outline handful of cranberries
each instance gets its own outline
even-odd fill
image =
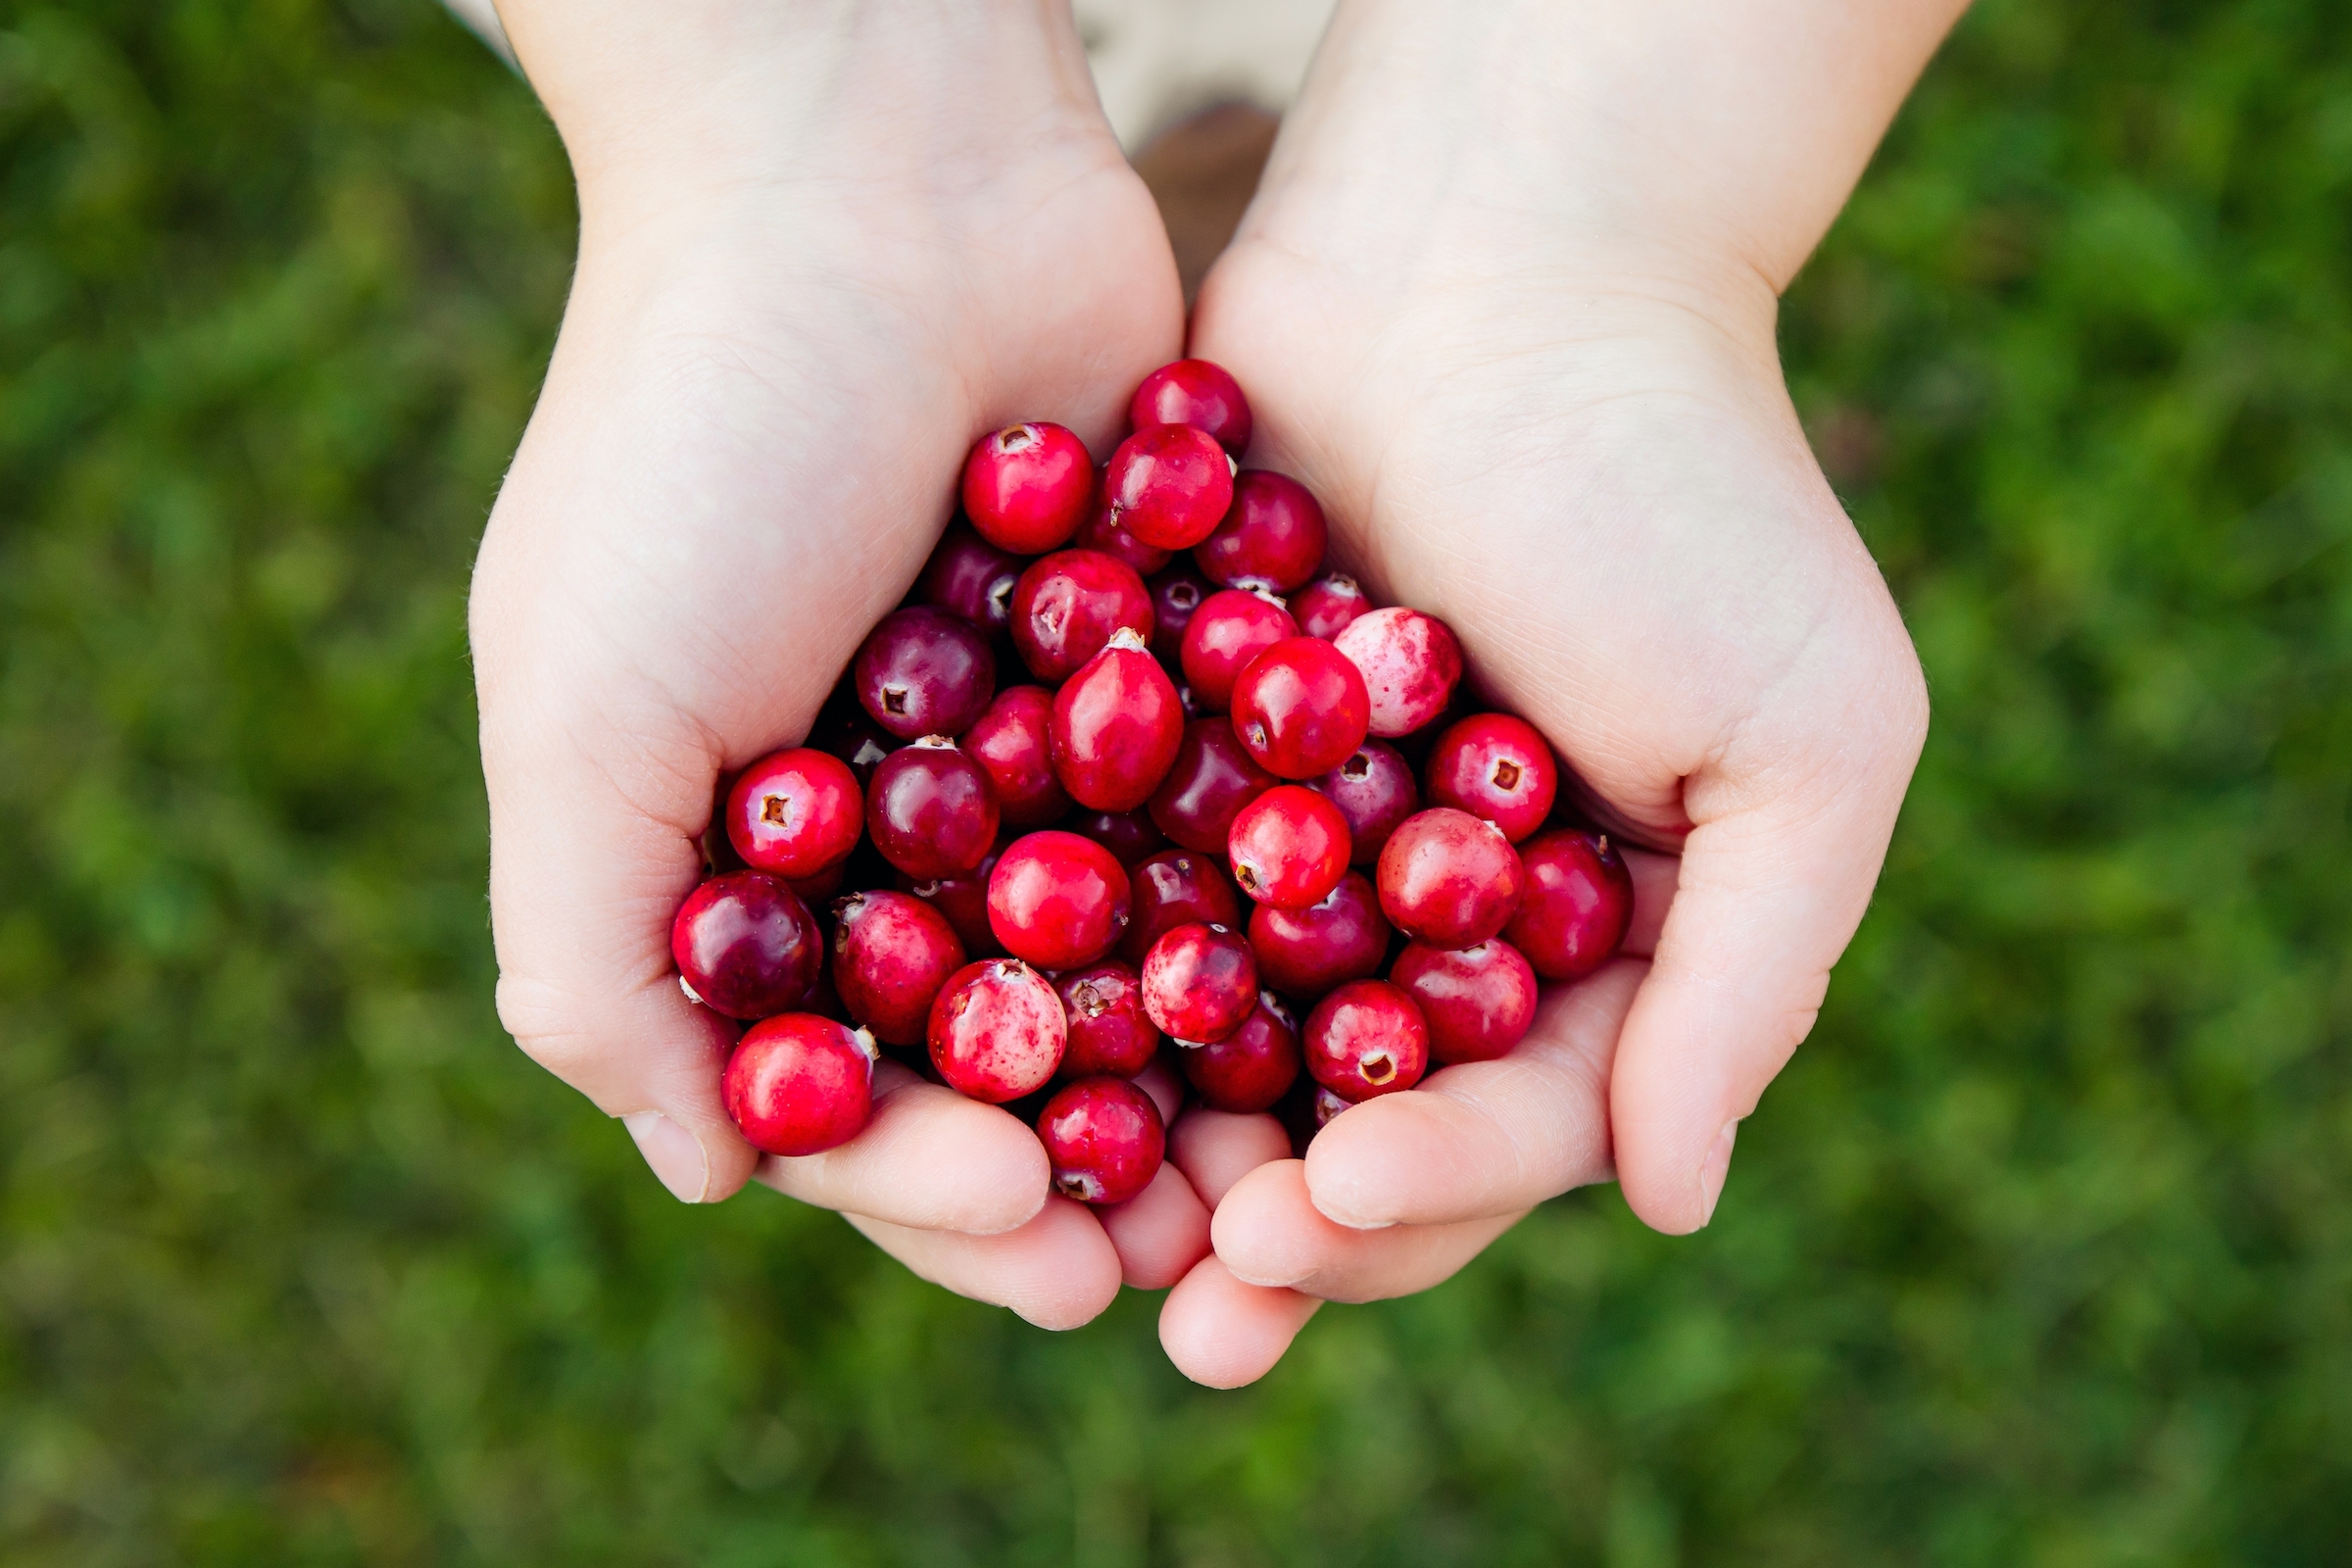
[[[819,1153],[865,1126],[879,1049],[918,1053],[915,1065],[968,1097],[1027,1113],[1049,1152],[1056,1191],[1101,1205],[1135,1197],[1158,1171],[1166,1134],[1156,1102],[1131,1080],[1166,1054],[1200,1104],[1231,1113],[1286,1109],[1299,1137],[1354,1102],[1414,1088],[1431,1067],[1507,1054],[1533,1023],[1539,979],[1573,980],[1599,966],[1623,942],[1633,900],[1627,865],[1603,836],[1552,820],[1561,765],[1530,723],[1462,701],[1463,653],[1449,627],[1409,608],[1375,609],[1352,579],[1322,572],[1327,524],[1313,495],[1285,475],[1236,467],[1252,422],[1242,389],[1214,364],[1184,360],[1153,372],[1133,396],[1130,433],[1100,471],[1075,434],[1053,423],[1021,423],[981,439],[961,475],[962,508],[904,605],[872,628],[810,743],[758,760],[733,779],[707,846],[714,871],[676,911],[671,949],[690,999],[751,1025],[724,1069],[724,1103],[752,1145],[779,1156]]]

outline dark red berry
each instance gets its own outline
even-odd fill
[[[1146,1010],[1155,1025],[1179,1042],[1205,1042],[1223,1038],[1241,1025],[1255,1005],[1258,987],[1255,962],[1248,942],[1228,927],[1198,923],[1175,927],[1156,939],[1141,969]]]
[[[1436,618],[1406,608],[1390,608],[1361,614],[1339,632],[1332,642],[1362,673],[1370,699],[1369,733],[1385,737],[1402,736],[1431,722],[1446,710],[1464,672],[1460,647],[1451,630]]]
[[[1303,1038],[1304,1062],[1315,1081],[1342,1099],[1354,1102],[1412,1088],[1424,1076],[1428,1061],[1428,1030],[1417,1004],[1400,988],[1380,980],[1359,980],[1344,985],[1323,999],[1308,1017]]]
[[[1372,608],[1369,598],[1353,578],[1341,574],[1332,574],[1309,583],[1288,598],[1289,607],[1304,635],[1334,639],[1344,628]]]
[[[1319,1130],[1350,1106],[1353,1102],[1317,1084],[1314,1090],[1312,1102],[1312,1115],[1314,1127]]]
[[[1272,994],[1261,992],[1257,1006],[1239,1028],[1220,1041],[1185,1045],[1176,1054],[1183,1074],[1202,1102],[1216,1110],[1244,1114],[1267,1111],[1280,1101],[1299,1073],[1301,1058],[1296,1021]]]
[[[1322,510],[1306,487],[1284,475],[1263,470],[1244,470],[1236,476],[1234,504],[1215,531],[1193,549],[1196,561],[1209,580],[1230,588],[1260,589],[1284,595],[1307,583],[1321,565],[1329,535]]]
[[[1061,975],[1055,984],[1066,1017],[1067,1044],[1060,1070],[1068,1078],[1101,1075],[1132,1078],[1152,1062],[1161,1037],[1143,1006],[1140,977],[1136,969],[1118,960],[1107,960]]]
[[[1131,911],[1129,879],[1116,858],[1102,845],[1074,833],[1048,830],[1018,838],[1002,853],[989,884],[990,924],[1002,946],[1015,956],[1046,970],[1061,970],[1092,963],[1109,953],[1126,931]]]
[[[1266,650],[1246,668],[1233,689],[1231,720],[1237,735],[1259,764],[1281,777],[1299,780],[1314,778],[1337,766],[1363,744],[1368,732],[1369,701],[1364,682],[1355,665],[1330,642],[1304,636],[1288,639]]]
[[[854,696],[844,702],[832,705],[820,715],[809,745],[846,762],[862,790],[870,784],[872,773],[882,760],[903,743],[876,724]]]
[[[1164,569],[1173,558],[1173,552],[1145,544],[1119,525],[1111,514],[1110,502],[1102,485],[1101,473],[1087,514],[1072,542],[1076,547],[1101,552],[1120,560],[1146,578]]]
[[[1555,829],[1533,838],[1519,852],[1526,869],[1526,888],[1517,911],[1503,932],[1541,976],[1554,980],[1575,980],[1596,969],[1620,949],[1633,915],[1633,883],[1622,854],[1604,836],[1574,829]]]
[[[1154,655],[1172,671],[1180,667],[1182,640],[1191,618],[1214,589],[1187,561],[1177,564],[1151,577],[1146,585],[1153,600],[1155,621],[1150,644]]]
[[[1010,626],[1015,647],[1031,671],[1041,680],[1057,683],[1077,671],[1106,646],[1113,633],[1124,626],[1148,640],[1154,623],[1152,605],[1140,575],[1117,558],[1092,550],[1063,550],[1029,564],[1016,585]]]
[[[1390,921],[1413,940],[1447,949],[1472,946],[1499,934],[1519,904],[1525,880],[1519,855],[1494,825],[1453,808],[1438,808],[1419,812],[1399,826],[1383,851],[1376,873],[1381,906]]]
[[[1018,959],[998,958],[969,964],[950,978],[934,1001],[928,1024],[928,1046],[933,1065],[946,1083],[970,1099],[1001,1104],[1037,1091],[1050,1082],[1063,1054],[1067,1032],[1061,1004],[1050,982]]]
[[[1082,518],[1094,489],[1095,471],[1090,454],[1074,432],[1054,423],[1031,422],[1011,426],[981,438],[967,460],[961,479],[961,497],[966,514],[986,541],[1017,555],[1037,555],[1055,549],[1069,539]]]
[[[1233,817],[1250,802],[1279,782],[1250,757],[1222,716],[1188,721],[1175,760],[1149,804],[1152,819],[1175,843],[1203,853],[1221,855],[1227,851]]]
[[[988,917],[987,889],[999,855],[993,851],[974,869],[949,877],[921,878],[896,873],[896,888],[937,910],[951,924],[969,960],[1000,954]]]
[[[1516,845],[1541,828],[1553,807],[1558,785],[1558,768],[1551,750],[1534,726],[1511,714],[1484,713],[1462,718],[1444,731],[1427,762],[1430,804],[1461,809],[1494,823]]]
[[[1204,712],[1225,712],[1236,680],[1249,663],[1264,651],[1297,634],[1297,623],[1277,600],[1256,592],[1228,589],[1211,595],[1191,617],[1180,645],[1179,662],[1198,708]]]
[[[1118,950],[1122,959],[1139,966],[1160,936],[1180,925],[1199,923],[1240,928],[1242,903],[1220,866],[1209,855],[1186,850],[1171,850],[1152,856],[1130,870],[1133,909],[1130,927]]]
[[[1044,1106],[1037,1123],[1038,1136],[1049,1156],[1054,1192],[1098,1206],[1120,1203],[1140,1194],[1156,1175],[1164,1156],[1164,1130],[1157,1106],[1148,1093],[1121,1077],[1097,1076],[1079,1079],[1057,1092]]]
[[[838,758],[810,748],[795,748],[762,758],[744,770],[729,793],[726,808],[727,837],[748,865],[794,879],[808,878],[842,861],[856,845],[862,826],[862,799],[858,781],[850,766]]]
[[[955,735],[968,729],[985,710],[995,692],[995,659],[984,634],[970,620],[936,607],[916,606],[894,612],[877,624],[858,653],[852,671],[859,701],[878,726],[904,741],[927,735]]]
[[[1139,429],[1155,423],[1191,425],[1206,431],[1237,458],[1247,449],[1252,430],[1252,415],[1243,391],[1231,374],[1212,362],[1198,359],[1174,362],[1152,372],[1132,396],[1129,412],[1130,426]]]
[[[1000,692],[974,726],[962,738],[959,748],[987,773],[1003,823],[1023,828],[1052,824],[1067,812],[1071,804],[1053,769],[1050,730],[1054,694],[1043,686],[1020,685]]]
[[[1061,687],[1055,698],[1052,728],[1055,771],[1066,791],[1083,807],[1100,811],[1130,811],[1146,803],[1171,765],[1183,736],[1181,708],[1172,683],[1134,634],[1123,630],[1091,662]]]
[[[787,884],[798,898],[813,911],[832,899],[845,882],[849,862],[847,858],[806,878],[787,878]]]
[[[832,1019],[808,1013],[790,1013],[758,1023],[739,1041],[724,1069],[721,1094],[728,1112],[749,1143],[768,1154],[791,1157],[814,1154],[844,1144],[864,1128],[871,1114],[871,1078],[876,1054],[871,1038]]]
[[[924,1043],[930,1005],[946,980],[966,963],[965,948],[939,910],[911,895],[886,891],[853,893],[835,905],[833,986],[848,1013],[887,1045],[909,1048]]]
[[[866,829],[876,848],[895,869],[917,878],[950,877],[975,868],[993,846],[999,825],[999,810],[984,771],[943,737],[928,737],[890,756],[877,769],[866,802]]]
[[[1527,1033],[1534,1020],[1538,999],[1538,979],[1525,957],[1506,941],[1494,939],[1464,949],[1447,951],[1414,943],[1407,946],[1392,967],[1388,979],[1416,1001],[1427,1024],[1430,1055],[1441,1064],[1488,1060],[1505,1055]]]
[[[946,531],[915,583],[915,602],[944,609],[966,618],[992,636],[1008,629],[1013,591],[1024,564],[1019,558],[987,542],[966,524],[953,523]]]
[[[1189,425],[1165,424],[1141,427],[1123,441],[1109,461],[1103,483],[1112,520],[1143,544],[1169,550],[1188,549],[1209,535],[1222,519],[1233,499],[1234,463],[1212,436]]]
[[[1287,909],[1308,908],[1329,895],[1348,873],[1350,842],[1346,818],[1335,805],[1317,791],[1288,783],[1262,793],[1235,815],[1229,838],[1229,858],[1240,890],[1259,904]]]
[[[718,1013],[748,1020],[785,1013],[801,1004],[820,968],[823,943],[815,920],[783,880],[765,872],[747,870],[723,874],[702,883],[683,901],[672,922],[671,953],[688,995]]]
[[[1321,903],[1298,911],[1259,906],[1250,916],[1248,935],[1256,960],[1261,985],[1291,997],[1311,1001],[1340,985],[1377,974],[1387,954],[1392,933],[1370,879],[1350,870]]]
[[[1109,850],[1124,867],[1133,865],[1168,848],[1167,841],[1144,809],[1119,812],[1075,810],[1059,824],[1066,830],[1086,837]]]
[[[1372,864],[1397,825],[1420,809],[1420,799],[1411,767],[1395,748],[1381,741],[1368,741],[1340,765],[1314,782],[1313,787],[1335,803],[1349,825],[1352,863]]]

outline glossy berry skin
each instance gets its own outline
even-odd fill
[[[1015,588],[1010,625],[1013,642],[1025,664],[1040,680],[1055,684],[1067,678],[1102,651],[1122,626],[1148,639],[1154,625],[1152,603],[1140,575],[1117,558],[1092,550],[1063,550],[1029,564]]]
[[[1323,999],[1308,1017],[1302,1042],[1305,1064],[1314,1081],[1342,1099],[1354,1102],[1413,1088],[1426,1072],[1429,1058],[1427,1025],[1416,1002],[1398,987],[1381,980],[1359,980],[1344,985]]]
[[[961,740],[958,747],[987,774],[1003,822],[1013,827],[1041,827],[1056,821],[1068,811],[1071,804],[1053,769],[1050,734],[1053,693],[1043,686],[1021,684],[999,692],[986,711]]]
[[[1297,624],[1278,601],[1255,592],[1228,589],[1212,594],[1191,617],[1179,647],[1179,664],[1200,712],[1215,713],[1227,710],[1235,681],[1251,661],[1272,646],[1297,635]]]
[[[1167,550],[1188,549],[1210,535],[1232,504],[1234,466],[1222,447],[1209,434],[1188,425],[1162,424],[1141,427],[1123,441],[1110,460],[1102,482],[1112,520],[1141,543]]]
[[[1264,1112],[1275,1105],[1296,1080],[1302,1064],[1296,1021],[1271,994],[1261,992],[1257,1006],[1239,1028],[1220,1041],[1187,1045],[1177,1053],[1178,1067],[1200,1101],[1212,1109],[1243,1114]]]
[[[1174,928],[1156,939],[1141,969],[1145,1007],[1153,1024],[1179,1042],[1211,1042],[1233,1032],[1247,1019],[1256,1004],[1258,988],[1255,960],[1248,942],[1228,927],[1195,923]]]
[[[1088,838],[1109,850],[1122,866],[1132,866],[1168,847],[1167,841],[1145,810],[1139,809],[1125,812],[1074,811],[1060,824],[1064,829]]]
[[[1548,745],[1534,726],[1512,714],[1487,713],[1468,716],[1447,727],[1439,738],[1426,765],[1430,804],[1461,809],[1494,823],[1516,845],[1541,829],[1554,805],[1559,781],[1558,765]]]
[[[722,1097],[726,1109],[749,1143],[765,1153],[788,1157],[806,1156],[841,1146],[861,1131],[870,1119],[872,1071],[876,1055],[869,1037],[863,1037],[835,1020],[809,1013],[790,1013],[756,1024],[735,1047],[722,1075]]]
[[[1121,1077],[1098,1076],[1078,1079],[1054,1094],[1038,1116],[1037,1132],[1050,1160],[1054,1190],[1061,1196],[1103,1206],[1124,1202],[1141,1193],[1157,1174],[1164,1156],[1164,1128],[1156,1105],[1148,1093]]]
[[[1029,422],[993,432],[975,445],[963,470],[960,489],[964,512],[984,540],[1015,555],[1038,555],[1057,548],[1073,536],[1095,490],[1095,470],[1090,454],[1074,432],[1050,422]]]
[[[916,878],[900,871],[895,878],[897,889],[939,912],[947,920],[962,946],[967,961],[1000,954],[988,916],[987,888],[999,856],[994,850],[973,870],[948,877]]]
[[[1231,374],[1212,362],[1191,358],[1164,366],[1148,375],[1130,400],[1129,416],[1131,427],[1140,428],[1153,424],[1187,424],[1204,430],[1237,458],[1247,449],[1253,429],[1252,413],[1241,387]]]
[[[1055,985],[1065,1012],[1067,1043],[1060,1072],[1070,1078],[1102,1075],[1131,1078],[1152,1063],[1161,1037],[1143,1006],[1140,976],[1134,967],[1116,960],[1107,960],[1062,974]]]
[[[1182,641],[1192,616],[1216,589],[1186,560],[1151,577],[1146,585],[1152,597],[1155,620],[1151,639],[1152,652],[1170,669],[1180,668]]]
[[[1004,850],[990,880],[988,903],[992,931],[1008,954],[1046,970],[1062,970],[1093,963],[1107,955],[1125,933],[1132,909],[1128,876],[1116,858],[1100,843],[1073,833],[1049,830],[1024,835]]]
[[[1259,904],[1285,909],[1308,908],[1329,895],[1348,872],[1350,841],[1346,818],[1332,802],[1312,789],[1288,783],[1261,794],[1236,814],[1229,837],[1229,859],[1241,891]]]
[[[725,1016],[751,1020],[785,1013],[801,1004],[816,977],[822,960],[823,937],[808,909],[782,879],[761,871],[744,870],[710,878],[688,895],[673,918],[670,952],[690,997]]]
[[[1376,872],[1382,911],[1407,938],[1446,949],[1466,948],[1498,935],[1519,905],[1526,878],[1519,856],[1494,825],[1452,808],[1439,808],[1421,811],[1399,826],[1383,851]]]
[[[1381,741],[1369,741],[1337,767],[1314,782],[1313,787],[1336,805],[1348,822],[1351,839],[1351,862],[1358,864],[1373,864],[1397,825],[1420,809],[1420,797],[1411,766],[1395,748]]]
[[[905,1048],[923,1044],[931,1003],[947,980],[966,963],[965,948],[944,915],[923,901],[904,892],[873,891],[851,894],[836,903],[832,977],[835,992],[850,1015],[885,1044]]]
[[[793,879],[809,878],[846,858],[862,829],[863,803],[858,781],[847,762],[813,748],[796,748],[763,757],[745,769],[729,792],[724,813],[729,841],[748,865]]]
[[[1041,1089],[1053,1078],[1065,1049],[1066,1026],[1061,1004],[1050,982],[1018,959],[999,958],[969,964],[950,978],[934,1001],[926,1032],[933,1065],[947,1084],[968,1098],[1002,1104]]]
[[[989,543],[967,524],[954,523],[946,531],[917,579],[913,597],[917,603],[938,607],[964,617],[992,636],[1007,631],[1011,612],[1012,595],[1023,568],[1021,559]]]
[[[1333,644],[1356,665],[1365,681],[1370,701],[1369,733],[1383,737],[1402,736],[1438,718],[1446,709],[1463,674],[1461,647],[1450,629],[1434,617],[1409,609],[1395,607],[1368,612],[1352,620],[1333,638]]]
[[[891,755],[876,770],[866,803],[866,830],[877,850],[894,869],[917,878],[950,877],[975,868],[993,846],[999,826],[999,811],[985,772],[951,742],[931,736]]]
[[[1274,644],[1246,668],[1232,691],[1231,720],[1236,733],[1258,763],[1282,778],[1311,780],[1339,765],[1364,743],[1369,727],[1370,701],[1360,672],[1333,643],[1301,636]]]
[[[1166,568],[1174,556],[1174,552],[1144,544],[1120,525],[1112,515],[1108,496],[1103,493],[1099,475],[1095,496],[1089,507],[1087,517],[1072,540],[1074,547],[1103,553],[1121,561],[1143,577],[1149,577]]]
[[[1418,943],[1409,944],[1392,966],[1388,979],[1414,999],[1425,1018],[1432,1059],[1446,1064],[1494,1059],[1508,1054],[1533,1025],[1538,1000],[1538,978],[1524,956],[1504,940],[1493,939],[1462,950],[1440,950]]]
[[[1146,803],[1172,763],[1182,739],[1183,712],[1172,682],[1145,649],[1142,639],[1123,631],[1056,693],[1051,728],[1055,773],[1077,804],[1097,811],[1130,811]]]
[[[963,733],[984,712],[995,693],[995,658],[981,629],[961,616],[936,607],[918,606],[896,611],[879,621],[858,651],[853,665],[853,678],[859,701],[878,726],[901,740]]]
[[[1286,475],[1260,470],[1244,470],[1236,476],[1233,505],[1214,532],[1193,549],[1196,562],[1209,580],[1229,588],[1258,589],[1284,595],[1309,582],[1321,565],[1329,538],[1323,511],[1307,489]]]
[[[1181,924],[1200,923],[1240,929],[1242,902],[1214,857],[1181,848],[1153,855],[1130,869],[1133,909],[1130,925],[1117,953],[1128,963],[1140,966],[1158,938]]]
[[[1574,829],[1557,829],[1538,835],[1520,849],[1528,881],[1520,906],[1503,933],[1542,977],[1554,980],[1575,980],[1596,969],[1621,948],[1633,914],[1633,882],[1623,856],[1604,836]]]
[[[1289,910],[1259,906],[1250,916],[1248,935],[1256,960],[1261,985],[1296,999],[1312,1000],[1345,983],[1377,975],[1386,956],[1392,932],[1371,880],[1350,870],[1324,900],[1306,909]]]
[[[1336,573],[1314,580],[1288,597],[1288,604],[1303,634],[1332,640],[1352,621],[1372,609],[1370,599],[1352,577]]]
[[[1175,760],[1149,804],[1152,819],[1170,840],[1189,849],[1221,856],[1227,851],[1233,819],[1241,809],[1279,782],[1250,757],[1222,716],[1194,719],[1186,724]]]

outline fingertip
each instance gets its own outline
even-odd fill
[[[1209,1251],[1209,1214],[1179,1168],[1164,1163],[1144,1191],[1126,1201],[1094,1210],[1119,1256],[1124,1283],[1130,1288],[1152,1291],[1166,1289],[1175,1284]]]
[[[1054,1196],[1028,1224],[1012,1234],[1025,1244],[1019,1253],[1032,1265],[1021,1270],[1017,1284],[1007,1294],[1004,1304],[1033,1326],[1056,1332],[1080,1328],[1107,1309],[1121,1288],[1123,1272],[1120,1259],[1106,1233],[1084,1204]]]
[[[1316,1210],[1306,1188],[1303,1160],[1292,1158],[1261,1165],[1235,1184],[1211,1218],[1211,1247],[1238,1281],[1259,1287],[1288,1287],[1311,1273],[1315,1259],[1328,1250],[1328,1234],[1341,1230]]]
[[[1291,1290],[1253,1286],[1238,1279],[1218,1257],[1204,1257],[1170,1290],[1159,1318],[1160,1341],[1173,1365],[1189,1379],[1207,1388],[1230,1390],[1253,1383],[1271,1371],[1321,1303]]]
[[[1388,1095],[1353,1106],[1325,1126],[1307,1149],[1302,1171],[1307,1198],[1317,1211],[1336,1224],[1358,1231],[1384,1228],[1409,1218],[1416,1197],[1436,1187],[1449,1191],[1462,1185],[1463,1130],[1455,1125],[1466,1115],[1462,1107],[1434,1094]]]
[[[1212,1213],[1233,1186],[1256,1167],[1291,1156],[1290,1136],[1279,1120],[1270,1114],[1234,1114],[1196,1106],[1170,1129],[1168,1158],[1182,1170],[1204,1207]]]
[[[789,1197],[912,1228],[986,1237],[1007,1234],[1032,1221],[1046,1205],[1050,1192],[1050,1163],[1034,1133],[1010,1113],[903,1073],[877,1101],[867,1126],[851,1142],[817,1155],[764,1159],[759,1168],[760,1180]]]

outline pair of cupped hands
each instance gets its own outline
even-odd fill
[[[687,7],[662,25],[617,0],[552,8],[509,0],[509,28],[572,155],[583,211],[579,270],[546,385],[484,541],[472,597],[503,1019],[531,1056],[625,1123],[657,1176],[683,1200],[717,1201],[752,1180],[842,1214],[919,1275],[1054,1329],[1086,1323],[1125,1285],[1168,1289],[1159,1333],[1176,1366],[1203,1384],[1238,1386],[1271,1369],[1320,1301],[1387,1298],[1443,1282],[1544,1199],[1613,1176],[1642,1220],[1678,1234],[1709,1222],[1742,1118],[1808,1030],[1873,886],[1926,725],[1919,666],[1880,575],[1809,454],[1776,363],[1774,279],[1675,237],[1596,234],[1476,104],[1410,101],[1341,33],[1328,41],[1239,234],[1205,282],[1189,328],[1165,231],[1102,116],[1064,10],[1013,7],[959,21],[872,8],[812,37],[796,8]],[[1532,1034],[1504,1060],[1451,1067],[1334,1120],[1300,1161],[1274,1118],[1190,1111],[1152,1189],[1111,1212],[1050,1196],[1043,1149],[1017,1119],[883,1062],[872,1125],[847,1147],[806,1159],[760,1157],[731,1126],[718,1092],[734,1030],[680,995],[666,944],[721,773],[803,737],[868,626],[900,601],[949,518],[961,459],[979,433],[1027,417],[1063,421],[1106,455],[1143,374],[1189,352],[1230,368],[1257,414],[1250,464],[1297,475],[1327,505],[1335,564],[1457,630],[1482,696],[1538,723],[1575,771],[1586,808],[1633,849],[1638,909],[1624,956],[1583,982],[1549,989]]]

